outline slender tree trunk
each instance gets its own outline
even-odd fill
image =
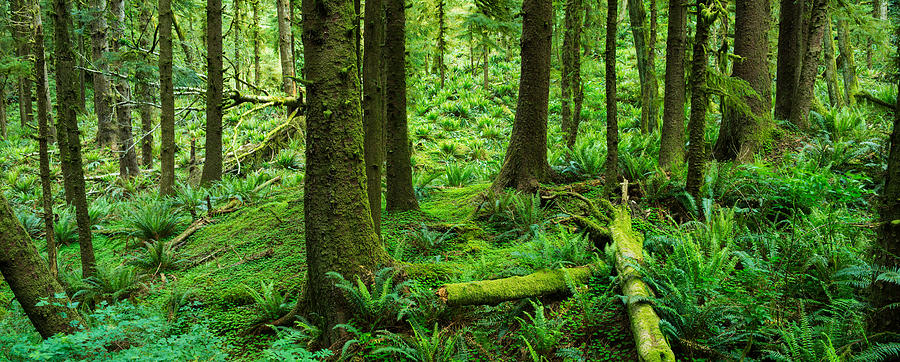
[[[254,65],[254,82],[256,85],[260,85],[260,66],[261,62],[260,57],[259,13],[259,0],[251,0],[252,8],[252,27],[251,25],[253,47]]]
[[[136,70],[137,90],[138,98],[140,103],[139,110],[141,122],[141,162],[144,167],[152,167],[153,163],[153,108],[151,104],[153,100],[153,88],[150,83],[153,75],[149,70],[144,67],[140,67]],[[149,8],[150,4],[145,4],[142,8],[139,17],[140,24],[146,24],[149,28],[152,20]],[[150,49],[151,46],[150,41],[151,34],[146,34],[140,38],[139,42],[141,49]],[[145,61],[149,62],[150,54],[143,54]]]
[[[656,47],[658,40],[658,9],[657,0],[650,0],[650,24],[649,53],[649,63],[655,71],[657,53],[656,52]],[[655,100],[654,106],[658,104],[658,101]]]
[[[580,70],[581,56],[581,30],[583,23],[582,0],[567,0],[565,7],[565,33],[563,39],[562,68],[561,75],[561,114],[562,118],[561,123],[567,147],[573,149],[577,138],[583,95]]]
[[[285,93],[292,96],[296,95],[296,89],[293,78],[295,74],[293,59],[293,54],[290,4],[289,0],[276,0],[276,4],[279,32],[279,49],[283,88]]]
[[[574,148],[581,120],[581,114],[584,96],[581,71],[581,54],[583,14],[583,0],[576,0],[578,10],[576,16],[576,26],[574,30],[574,48],[571,55],[572,72],[571,76],[572,98],[573,105],[571,127],[571,135],[567,140],[567,145],[570,149]]]
[[[842,73],[844,82],[844,95],[849,105],[855,105],[856,101],[854,96],[858,91],[858,82],[853,47],[850,41],[849,27],[846,19],[838,19],[838,44],[840,51]]]
[[[194,66],[194,61],[193,52],[188,41],[173,12],[172,18],[172,22],[173,28],[178,39],[183,52],[185,57],[185,62],[188,67],[191,68]]]
[[[608,0],[607,11],[608,11],[605,47],[605,76],[606,118],[607,123],[606,134],[607,154],[605,168],[605,173],[606,193],[611,194],[615,189],[618,182],[618,147],[619,141],[617,117],[618,110],[617,108],[616,89],[617,79],[615,66],[616,58],[617,17],[617,0]]]
[[[791,111],[796,92],[803,59],[802,49],[803,45],[803,34],[806,30],[803,26],[803,4],[807,0],[781,0],[779,26],[775,107],[774,116],[778,119],[788,119]]]
[[[438,36],[437,40],[438,56],[438,66],[440,77],[440,85],[443,90],[446,78],[444,61],[446,49],[446,31],[447,31],[445,7],[445,0],[438,0]]]
[[[7,124],[8,120],[7,111],[6,80],[7,81],[5,76],[0,83],[0,140],[6,140],[8,131],[7,128]]]
[[[126,178],[140,174],[132,131],[132,97],[131,88],[127,79],[115,79],[117,93],[115,107],[118,124],[119,156],[120,165],[119,169],[120,177]],[[119,40],[125,40],[125,0],[110,0],[111,12],[117,17],[112,29],[113,38],[110,43],[114,52],[120,52]],[[122,74],[126,72],[120,59],[113,64],[117,73]]]
[[[390,259],[383,247],[373,227],[366,195],[365,164],[363,153],[364,130],[360,113],[360,81],[351,70],[357,68],[352,28],[357,21],[352,0],[302,0],[304,58],[308,84],[306,171],[304,203],[308,273],[306,293],[308,310],[316,312],[327,325],[323,326],[325,346],[339,339],[339,331],[332,329],[333,325],[347,322],[352,316],[352,311],[341,291],[334,287],[334,280],[326,274],[335,271],[351,281],[357,277],[366,278],[380,266],[389,263]]]
[[[69,30],[73,25],[68,11],[69,7],[66,0],[54,0],[54,23],[57,93],[58,124],[60,152],[62,156],[64,182],[67,186],[66,191],[75,207],[83,278],[87,278],[93,276],[95,269],[95,259],[92,241],[92,235],[85,188],[85,182],[82,167],[80,133],[77,120],[77,105],[78,91],[76,82],[75,59]]]
[[[547,158],[547,126],[551,56],[552,23],[553,13],[552,0],[524,0],[522,7],[523,21],[521,45],[521,67],[517,108],[511,136],[502,167],[492,186],[492,190],[499,191],[511,187],[526,193],[532,193],[538,190],[540,182],[548,181],[552,175]]]
[[[33,15],[34,31],[34,71],[37,94],[38,122],[39,164],[39,171],[42,189],[41,200],[48,258],[49,272],[52,277],[56,278],[58,274],[57,265],[57,250],[54,238],[52,201],[49,153],[49,144],[53,138],[50,128],[50,110],[49,87],[44,46],[44,37],[41,10],[37,2],[33,2],[34,11]]]
[[[59,333],[69,333],[77,331],[77,324],[72,322],[83,322],[78,312],[68,307],[70,302],[64,290],[55,277],[53,277],[25,230],[19,222],[5,197],[0,192],[0,272],[27,316],[36,329],[43,338],[48,338]],[[44,299],[50,303],[41,307],[37,305]],[[57,3],[66,0],[53,0]],[[57,298],[60,294],[64,298]]]
[[[792,123],[803,129],[809,128],[808,115],[815,96],[814,85],[818,73],[819,57],[823,50],[823,41],[828,5],[827,0],[813,0],[810,10],[808,32],[801,71],[789,118]]]
[[[233,10],[233,22],[232,31],[234,32],[233,43],[234,56],[233,60],[234,70],[234,81],[235,89],[239,91],[242,89],[242,84],[240,81],[242,78],[242,63],[241,48],[243,47],[241,35],[241,31],[243,24],[241,8],[242,8],[242,0],[233,0],[234,9]]]
[[[658,88],[654,66],[650,63],[651,59],[650,33],[647,18],[647,14],[642,0],[628,0],[628,8],[632,31],[637,57],[637,63],[641,87],[641,129],[644,134],[652,132],[657,122],[656,118],[657,114],[655,103]]]
[[[384,56],[385,78],[385,99],[386,121],[385,129],[386,139],[386,182],[387,186],[386,199],[386,208],[390,211],[398,211],[419,209],[412,185],[412,173],[410,147],[408,139],[407,118],[405,43],[405,0],[385,0],[385,45]]]
[[[29,26],[31,22],[31,9],[27,2],[30,0],[10,0],[11,19],[13,23],[11,29],[16,50],[16,55],[21,59],[27,61],[31,53],[30,46],[30,42],[31,36]],[[31,123],[32,111],[32,80],[26,75],[20,75],[18,82],[18,96],[20,116],[20,124],[24,130],[25,125]]]
[[[201,177],[201,184],[207,184],[221,179],[222,173],[222,111],[221,106],[223,94],[223,46],[222,23],[222,5],[221,0],[207,0],[207,70],[208,74],[207,83],[205,159]]]
[[[488,33],[489,32],[485,31],[481,34],[483,35],[482,51],[483,61],[482,59],[483,82],[483,86],[482,86],[485,91],[489,91],[490,87],[489,76],[489,64],[488,64],[490,52],[488,45]]]
[[[382,172],[385,160],[384,148],[385,140],[384,130],[385,120],[384,97],[384,70],[382,48],[384,41],[384,3],[380,0],[367,0],[365,4],[363,68],[363,99],[362,103],[365,132],[364,139],[364,145],[367,181],[367,194],[375,231],[380,234],[381,224]]]
[[[834,43],[834,34],[832,28],[830,13],[826,19],[826,26],[824,38],[825,79],[827,87],[830,103],[832,107],[843,107],[843,102],[842,95],[837,78],[837,70]]]
[[[686,98],[685,90],[685,56],[687,45],[686,25],[687,21],[687,7],[682,0],[669,0],[669,22],[667,31],[665,89],[663,120],[659,158],[658,163],[664,169],[669,169],[674,165],[681,162],[684,158],[684,114]]]
[[[688,170],[686,184],[686,191],[698,201],[706,162],[705,121],[708,104],[708,98],[706,88],[708,55],[707,46],[709,42],[709,31],[714,19],[699,13],[697,17],[696,33],[694,39],[691,88],[691,110],[689,122],[689,129]],[[706,7],[710,6],[712,0],[698,0],[698,6]]]
[[[160,154],[161,162],[160,195],[171,195],[174,191],[175,136],[174,117],[174,100],[172,34],[173,13],[171,7],[171,0],[158,0],[159,18],[159,54],[160,100],[161,106],[160,121],[161,141]]]
[[[92,0],[92,7],[93,19],[91,23],[92,60],[94,69],[99,71],[92,74],[94,95],[94,112],[97,118],[97,132],[96,139],[99,145],[105,147],[116,148],[116,128],[113,119],[112,95],[110,89],[110,83],[106,74],[109,74],[109,67],[103,55],[108,52],[107,27],[107,0]]]
[[[731,160],[736,159],[740,162],[750,162],[760,144],[761,132],[768,124],[771,114],[771,79],[768,66],[768,41],[770,6],[768,0],[743,0],[736,3],[735,34],[734,52],[740,58],[734,62],[732,76],[747,81],[760,97],[745,97],[744,100],[749,106],[751,114],[746,114],[730,107],[726,108],[714,152],[715,158],[719,160]]]

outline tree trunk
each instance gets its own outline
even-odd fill
[[[283,91],[290,96],[296,95],[296,89],[293,77],[295,77],[295,72],[293,60],[293,52],[291,28],[291,13],[289,0],[276,0],[276,7],[278,20],[279,42],[279,50],[283,87]]]
[[[242,21],[242,15],[241,10],[242,4],[242,0],[234,0],[233,3],[234,8],[233,11],[233,24],[231,28],[234,33],[233,41],[234,53],[233,63],[234,85],[236,90],[240,91],[243,87],[241,82],[242,76],[241,72],[242,68],[242,62],[241,49],[243,46],[241,37]],[[221,12],[219,12],[219,21],[221,24]],[[219,31],[221,34],[221,26]]]
[[[183,52],[185,57],[185,62],[188,68],[192,68],[194,64],[193,60],[194,60],[192,51],[190,45],[185,36],[173,12],[172,18],[172,22],[173,28],[178,39]]]
[[[153,162],[153,107],[151,104],[153,100],[153,88],[150,83],[153,76],[152,72],[144,67],[138,67],[136,70],[136,85],[139,103],[140,101],[139,111],[141,122],[141,162],[144,167],[152,168]],[[151,12],[148,5],[141,9],[139,20],[142,24],[151,24]],[[141,36],[139,40],[139,44],[142,49],[151,49],[150,38],[151,34],[146,36]],[[145,53],[143,55],[146,62],[150,62],[150,55]]]
[[[647,134],[653,131],[657,122],[657,113],[655,103],[657,96],[657,91],[658,87],[654,67],[651,62],[651,54],[650,37],[646,11],[642,0],[628,0],[628,8],[637,59],[637,63],[641,87],[641,127],[642,133]]]
[[[665,89],[663,120],[661,133],[660,150],[658,164],[664,169],[669,169],[674,165],[681,162],[684,157],[684,111],[686,99],[685,88],[685,56],[687,45],[686,35],[687,7],[681,0],[670,0],[668,9],[669,21],[667,31]]]
[[[775,109],[774,114],[776,119],[789,119],[796,91],[803,59],[802,48],[804,30],[803,25],[803,4],[806,0],[781,0],[778,43]]]
[[[827,0],[813,0],[811,5],[805,49],[801,70],[789,118],[791,122],[802,129],[809,128],[808,115],[815,96],[814,91],[814,85],[818,73],[819,57],[823,50],[823,41],[828,5]]]
[[[488,45],[488,32],[484,31],[482,34],[483,38],[482,49],[482,61],[483,83],[482,89],[483,88],[485,92],[489,91],[489,65],[488,63],[490,51]]]
[[[222,5],[221,0],[207,0],[207,70],[208,74],[207,81],[206,121],[205,144],[205,158],[201,178],[201,184],[207,184],[221,179],[222,173],[222,111],[221,107],[223,94],[223,46],[222,23]]]
[[[91,35],[93,68],[98,72],[92,73],[94,97],[94,109],[97,119],[97,131],[96,140],[101,147],[116,147],[116,127],[113,120],[112,95],[110,89],[110,83],[106,76],[109,72],[109,67],[103,55],[108,52],[107,27],[107,0],[93,0],[92,8],[93,16],[91,23]]]
[[[561,127],[564,134],[566,144],[569,149],[574,148],[580,121],[580,105],[578,101],[581,88],[580,65],[580,35],[582,24],[582,0],[567,0],[565,4],[565,32],[563,38],[561,81]]]
[[[438,56],[438,65],[440,77],[440,85],[443,90],[446,76],[444,60],[446,49],[446,35],[447,27],[445,19],[446,18],[445,7],[445,0],[438,0],[438,36],[437,40]]]
[[[171,0],[158,0],[159,18],[159,46],[160,102],[161,106],[160,121],[161,143],[160,152],[161,162],[160,195],[171,195],[174,191],[175,138],[174,115],[174,101],[172,31],[173,13],[171,7]]]
[[[69,333],[77,331],[77,325],[71,322],[81,322],[81,318],[77,311],[68,307],[70,302],[64,290],[55,277],[52,276],[36,248],[19,222],[5,197],[0,192],[0,272],[31,322],[42,337],[47,338],[59,333]],[[66,11],[67,7],[62,8],[57,4],[57,11]],[[43,300],[48,301],[47,305],[37,306]],[[65,6],[65,0],[55,0],[56,3],[62,2]]]
[[[80,135],[77,119],[77,100],[78,96],[77,81],[77,74],[75,70],[75,55],[73,51],[69,29],[73,26],[68,10],[68,4],[66,0],[54,0],[54,24],[56,67],[58,123],[60,153],[62,157],[64,182],[66,186],[67,197],[71,196],[71,200],[75,207],[83,278],[91,277],[95,270],[95,260],[82,165]]]
[[[436,293],[443,302],[450,306],[479,305],[494,305],[507,301],[528,298],[533,298],[550,295],[567,294],[571,292],[570,285],[582,286],[586,284],[592,275],[592,271],[588,266],[554,270],[543,270],[524,276],[515,276],[499,279],[446,284],[442,285]]]
[[[6,82],[6,77],[0,83],[0,140],[6,140],[8,131],[7,130],[7,124],[8,120],[7,111]]]
[[[16,55],[24,61],[28,61],[31,52],[29,39],[31,38],[29,26],[31,22],[31,9],[28,4],[28,0],[12,0],[10,3],[11,18],[13,22],[11,30],[16,50]],[[31,123],[33,101],[31,92],[32,84],[32,80],[26,75],[20,75],[18,82],[18,96],[20,116],[20,124],[24,130],[25,125]]]
[[[837,79],[837,70],[834,43],[834,34],[832,28],[830,13],[826,19],[826,26],[824,40],[825,79],[830,103],[832,107],[843,107],[843,103],[842,94]]]
[[[34,32],[34,71],[37,94],[39,159],[39,171],[42,189],[41,202],[45,230],[46,244],[48,255],[49,273],[54,278],[58,276],[57,263],[57,250],[54,238],[52,199],[49,153],[48,145],[53,138],[50,128],[50,105],[48,76],[45,56],[42,17],[39,5],[35,2],[33,6],[35,10],[33,14]]]
[[[577,16],[574,38],[574,48],[572,54],[572,72],[571,76],[572,98],[573,108],[572,112],[571,135],[567,141],[567,145],[570,149],[574,148],[581,120],[581,114],[584,96],[581,71],[581,54],[583,14],[582,10],[583,4],[583,0],[575,0],[578,2],[577,6],[579,10]]]
[[[512,132],[502,168],[492,185],[492,190],[501,191],[508,186],[527,193],[534,193],[539,187],[539,183],[549,180],[552,172],[547,161],[547,127],[551,50],[551,27],[553,15],[552,0],[524,0],[522,5],[523,23],[521,45],[521,64],[518,102]]]
[[[740,162],[750,162],[760,144],[761,131],[767,126],[771,110],[771,79],[768,66],[768,41],[770,6],[768,0],[743,0],[736,3],[735,32],[734,52],[740,58],[734,61],[732,76],[747,81],[760,97],[745,97],[744,100],[748,105],[752,114],[746,114],[732,107],[727,107],[722,122],[717,142],[714,149],[715,158],[722,161],[736,159]]]
[[[715,19],[705,16],[702,12],[697,15],[697,21],[693,52],[691,90],[691,110],[689,124],[688,170],[686,184],[686,190],[694,199],[700,201],[699,193],[702,183],[706,160],[705,121],[708,104],[708,98],[706,89],[708,56],[707,45],[709,41],[709,33],[710,27]],[[709,7],[713,0],[698,0],[698,6]]]
[[[385,5],[385,45],[384,56],[385,78],[385,100],[386,122],[385,126],[386,144],[386,182],[387,186],[386,199],[386,209],[390,211],[418,210],[418,204],[413,190],[410,145],[408,140],[407,117],[405,43],[405,0],[386,0]]]
[[[256,85],[260,85],[260,66],[261,62],[260,57],[259,13],[259,0],[251,0],[252,8],[252,23],[251,27],[252,35],[254,63],[254,82]]]
[[[384,3],[380,0],[369,0],[365,2],[363,69],[363,114],[365,131],[364,142],[367,183],[367,194],[375,231],[380,234],[381,224],[382,174],[385,160],[384,146],[385,142],[384,127],[385,123],[384,94],[384,71],[382,45],[384,41]]]
[[[618,183],[618,148],[619,138],[618,134],[616,89],[617,79],[615,66],[616,58],[617,14],[617,0],[608,0],[607,7],[608,12],[607,17],[607,23],[605,47],[605,79],[606,115],[607,127],[606,132],[607,154],[605,168],[605,173],[606,193],[611,194]]]
[[[858,91],[858,82],[853,47],[850,41],[849,27],[846,19],[838,19],[838,44],[840,52],[840,56],[842,60],[841,67],[844,83],[844,94],[848,104],[852,106],[856,104],[855,95]]]
[[[305,302],[310,311],[316,312],[327,325],[323,326],[325,346],[337,340],[339,332],[332,328],[335,324],[345,323],[352,317],[350,308],[342,292],[334,286],[334,280],[325,273],[336,272],[351,280],[368,275],[390,260],[373,227],[366,195],[365,168],[363,153],[364,130],[360,113],[360,82],[352,70],[357,68],[352,28],[357,21],[352,0],[302,0],[304,57],[308,84],[306,171],[304,203],[308,272]]]
[[[119,156],[120,165],[119,170],[120,177],[125,178],[138,175],[140,171],[137,161],[137,155],[135,150],[132,133],[132,97],[131,88],[127,79],[115,79],[117,95],[115,105],[116,117],[118,124]],[[112,29],[113,39],[110,43],[114,52],[120,52],[120,40],[125,40],[125,13],[124,8],[125,0],[110,0],[111,12],[117,17]],[[114,64],[117,73],[124,74],[126,71],[121,60],[117,60]]]

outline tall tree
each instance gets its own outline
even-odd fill
[[[552,1],[546,0],[524,0],[522,7],[521,67],[520,72],[519,93],[515,118],[509,143],[501,170],[492,185],[492,189],[500,191],[508,186],[527,193],[533,193],[540,187],[539,183],[549,180],[552,174],[547,158],[547,126],[551,53],[552,21],[553,14]]]
[[[200,182],[204,184],[221,179],[223,158],[222,151],[222,111],[221,106],[223,94],[223,46],[222,23],[222,0],[207,0],[206,18],[207,22],[207,89],[205,147],[205,159]]]
[[[278,20],[279,42],[279,50],[283,87],[283,91],[289,95],[296,95],[296,87],[294,82],[295,72],[293,57],[293,37],[291,27],[291,12],[289,0],[276,0],[276,7]]]
[[[686,184],[686,191],[698,201],[706,162],[705,121],[708,104],[708,97],[706,87],[707,77],[709,32],[711,26],[715,19],[714,15],[710,15],[707,11],[712,9],[713,0],[697,0],[698,9],[693,51],[691,88],[691,109],[688,127],[689,129],[688,170]]]
[[[254,64],[254,83],[258,85],[260,82],[261,61],[260,54],[260,37],[259,24],[260,0],[251,0],[252,10],[252,24],[251,24]]]
[[[445,75],[446,69],[444,62],[447,44],[446,43],[446,36],[447,30],[445,6],[446,0],[437,0],[438,33],[436,41],[437,51],[435,62],[437,70],[440,76],[440,85],[442,89],[445,83],[446,73]]]
[[[825,79],[830,103],[833,107],[842,107],[843,103],[842,94],[837,79],[837,71],[835,50],[834,41],[834,33],[832,27],[831,15],[829,13],[826,19],[826,26],[824,38]]]
[[[327,272],[336,272],[351,280],[362,276],[391,261],[373,227],[366,195],[365,167],[363,153],[363,128],[360,105],[361,92],[359,79],[353,69],[357,68],[352,29],[357,22],[353,0],[302,0],[302,10],[304,17],[302,37],[307,78],[307,162],[304,197],[304,205],[308,269],[306,300],[309,310],[317,312],[328,325],[323,328],[326,345],[339,337],[331,326],[349,321],[351,311],[341,291],[334,286],[334,279],[327,277]]]
[[[241,90],[242,86],[241,79],[242,81],[242,55],[241,50],[243,46],[242,41],[241,34],[243,18],[241,9],[242,7],[242,0],[233,0],[233,22],[231,29],[233,32],[233,45],[234,57],[232,61],[233,62],[234,84],[236,90]],[[221,10],[219,23],[221,23]],[[221,34],[221,26],[219,31]]]
[[[7,139],[7,124],[8,120],[7,111],[7,105],[6,86],[7,78],[5,75],[0,81],[0,140],[3,140]]]
[[[25,229],[22,227],[2,192],[0,192],[0,272],[27,316],[35,328],[44,339],[59,333],[70,333],[77,330],[77,323],[72,323],[81,319],[78,312],[68,307],[70,305],[64,290],[55,277],[52,276]],[[61,7],[56,4],[56,12],[66,11],[68,7]],[[51,303],[41,306],[37,306],[43,299]],[[55,3],[65,3],[67,0],[54,0]]]
[[[808,116],[814,97],[814,85],[818,72],[819,58],[823,50],[823,39],[828,10],[828,0],[812,0],[810,7],[807,32],[805,39],[804,53],[801,70],[789,117],[791,122],[801,128],[808,128]]]
[[[652,48],[650,42],[650,33],[647,18],[647,13],[644,6],[643,0],[628,0],[628,10],[637,58],[637,64],[641,87],[641,129],[643,133],[648,133],[653,131],[657,122],[656,100],[658,97],[658,86],[656,78],[655,66],[651,62],[651,56]]]
[[[28,4],[30,0],[11,0],[10,5],[12,25],[12,33],[16,50],[16,55],[23,60],[27,60],[31,52],[30,47],[30,43],[31,35],[29,30],[31,22],[31,9]],[[31,122],[32,114],[32,80],[27,74],[20,74],[18,81],[18,93],[20,117],[20,123],[23,127],[27,124]]]
[[[144,167],[151,167],[153,163],[153,87],[151,83],[153,75],[150,67],[138,67],[136,70],[136,88],[138,99],[140,103],[139,109],[139,113],[141,121],[141,162]],[[148,3],[150,0],[144,0],[139,16],[139,21],[144,27],[141,32],[138,42],[140,48],[148,51],[142,54],[145,61],[149,62],[150,56],[149,52],[151,39],[154,36],[153,32],[156,28],[151,24],[152,20],[152,5]]]
[[[80,133],[77,118],[78,104],[77,74],[75,70],[75,56],[72,46],[70,31],[72,24],[67,0],[54,0],[54,31],[56,64],[58,129],[60,153],[62,157],[63,175],[67,195],[75,206],[82,271],[82,277],[87,278],[92,276],[95,270],[95,259],[92,241],[91,227],[85,190],[85,181],[82,167]]]
[[[173,12],[171,6],[171,0],[158,0],[159,21],[159,64],[160,102],[161,106],[160,117],[161,146],[160,151],[161,164],[160,195],[171,195],[174,191],[175,134],[174,127],[174,93],[173,70],[172,33]]]
[[[770,117],[771,107],[770,95],[771,81],[768,65],[768,45],[767,36],[769,29],[770,6],[768,0],[744,0],[736,2],[735,33],[734,51],[739,58],[734,62],[732,76],[746,81],[759,96],[748,96],[743,99],[749,107],[750,114],[736,108],[727,106],[721,125],[718,139],[714,149],[715,158],[719,160],[729,160],[736,159],[740,162],[749,162],[760,144],[760,132]]]
[[[132,132],[132,94],[130,85],[127,79],[117,78],[115,82],[116,92],[113,96],[115,100],[115,112],[118,125],[119,156],[120,166],[120,177],[126,178],[140,173],[137,161],[137,154],[134,146]],[[113,38],[110,42],[112,52],[121,52],[121,44],[125,39],[125,0],[110,0],[110,11],[116,16],[111,30]],[[127,73],[122,60],[122,56],[120,53],[113,65],[116,72],[122,74]]]
[[[607,125],[606,134],[607,154],[605,168],[605,174],[606,192],[611,194],[618,182],[618,147],[619,139],[618,134],[616,88],[617,82],[615,64],[616,60],[617,12],[618,8],[617,4],[617,0],[608,0],[607,7],[606,37],[605,44],[605,85],[606,107],[606,117]]]
[[[44,45],[44,34],[40,5],[35,1],[33,5],[34,59],[34,69],[37,98],[38,118],[39,171],[41,182],[41,205],[43,213],[42,218],[44,222],[44,227],[48,257],[49,271],[54,278],[57,276],[57,250],[54,235],[54,216],[52,206],[52,201],[49,153],[49,144],[53,138],[50,123],[50,105],[49,84]]]
[[[849,28],[847,19],[839,18],[837,23],[838,27],[838,45],[840,52],[841,62],[841,68],[844,82],[844,93],[846,100],[849,105],[856,105],[855,95],[858,91],[858,82],[856,70],[856,64],[854,54],[853,45],[851,44]]]
[[[385,140],[384,130],[385,120],[384,97],[384,70],[382,48],[384,40],[384,6],[382,0],[369,0],[365,2],[363,68],[363,98],[362,103],[365,132],[364,141],[364,146],[367,181],[367,192],[374,228],[380,235],[381,223],[382,173],[385,160],[384,148]]]
[[[94,73],[92,73],[94,97],[94,112],[97,117],[97,131],[96,140],[99,145],[106,147],[115,147],[117,129],[113,120],[112,94],[110,88],[110,83],[107,76],[110,72],[105,54],[109,51],[107,35],[107,0],[92,0],[91,11],[91,44]]]
[[[777,58],[775,108],[774,113],[775,118],[785,120],[789,117],[794,99],[803,59],[802,48],[804,27],[803,16],[803,4],[806,0],[781,0],[780,9]]]
[[[685,55],[687,47],[686,33],[687,23],[687,6],[684,0],[670,0],[668,10],[669,22],[667,30],[665,88],[664,106],[659,158],[658,162],[660,167],[667,169],[684,159],[684,114],[686,98],[685,75]]]
[[[580,72],[581,40],[581,29],[583,25],[582,16],[582,0],[566,0],[565,5],[565,27],[563,41],[561,80],[560,84],[561,90],[561,127],[564,134],[566,144],[570,149],[574,148],[580,121],[580,104],[581,76]]]
[[[385,0],[385,45],[384,50],[385,88],[385,104],[386,168],[386,209],[400,211],[418,209],[418,203],[415,197],[412,181],[412,172],[410,146],[408,139],[407,118],[406,63],[405,0]]]

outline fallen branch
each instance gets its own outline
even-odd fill
[[[287,145],[288,145],[293,138],[302,131],[305,121],[303,116],[290,117],[289,120],[270,131],[264,142],[258,145],[251,145],[242,147],[250,150],[243,152],[237,150],[233,152],[229,152],[229,155],[237,153],[237,157],[232,156],[225,160],[225,165],[224,169],[227,174],[238,170],[241,164],[250,164],[271,158]]]
[[[281,181],[282,177],[280,175],[268,180],[254,188],[252,191],[254,194],[259,192],[265,188],[276,182],[277,182]]]
[[[501,279],[449,284],[445,284],[436,291],[437,296],[449,306],[496,304],[506,301],[549,295],[570,293],[569,285],[584,285],[593,272],[590,267],[578,267],[558,270],[544,270],[525,276],[517,276]]]
[[[659,327],[660,319],[647,299],[651,296],[650,288],[641,280],[633,264],[643,262],[642,242],[632,229],[632,225],[629,213],[624,207],[615,209],[614,217],[610,227],[612,237],[617,247],[616,256],[616,266],[622,285],[622,292],[626,299],[626,305],[629,316],[633,336],[639,357],[641,361],[675,361],[674,355]]]
[[[183,232],[173,239],[170,243],[173,249],[177,249],[187,242],[188,239],[191,235],[204,226],[211,222],[205,218],[201,218],[196,220]]]
[[[858,92],[853,95],[860,100],[866,101],[885,108],[892,111],[897,109],[896,104],[892,104],[889,102],[879,98],[869,93],[865,92]]]
[[[106,178],[111,177],[117,177],[121,174],[119,172],[116,172],[112,173],[101,175],[86,177],[85,176],[85,181],[92,182],[101,181],[105,181]],[[148,169],[144,170],[140,170],[140,173],[148,173],[153,171],[153,169]]]
[[[264,96],[245,94],[232,90],[224,98],[222,105],[222,110],[227,110],[235,107],[241,104],[246,103],[263,104],[270,103],[276,106],[284,106],[290,109],[299,109],[303,107],[304,103],[302,94],[298,96],[294,97]]]

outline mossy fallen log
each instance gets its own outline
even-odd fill
[[[615,208],[614,217],[609,228],[616,246],[616,268],[622,283],[622,291],[626,301],[626,307],[629,317],[633,336],[640,360],[649,362],[664,361],[675,361],[674,354],[659,327],[660,319],[647,299],[651,296],[649,287],[641,280],[637,271],[632,265],[643,261],[642,246],[642,241],[632,229],[632,225],[629,213],[624,207]]]
[[[573,268],[554,270],[544,270],[524,276],[516,276],[507,278],[460,283],[446,284],[439,288],[436,293],[440,299],[450,306],[496,304],[506,301],[564,293],[569,293],[569,284],[584,285],[592,273],[591,267],[577,267]]]
[[[281,150],[287,146],[293,138],[302,133],[305,123],[305,116],[296,116],[291,118],[268,133],[266,139],[261,144],[255,145],[245,146],[238,150],[233,152],[229,152],[226,159],[224,168],[226,173],[239,172],[240,167],[246,166],[272,158]]]

